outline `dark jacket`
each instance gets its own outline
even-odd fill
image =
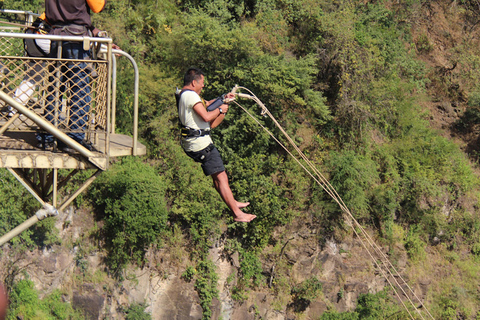
[[[52,26],[73,24],[87,27],[88,29],[92,29],[92,22],[90,16],[90,11],[99,12],[105,7],[106,0],[45,0],[45,12],[47,20]]]

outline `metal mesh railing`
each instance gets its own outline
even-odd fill
[[[1,9],[0,12],[0,32],[17,33],[23,33],[25,28],[26,27],[31,25],[32,23],[39,15],[31,12],[26,11],[12,10],[5,10]],[[1,38],[2,43],[0,46],[0,56],[22,56],[24,52],[24,46],[23,39],[19,38]]]
[[[6,136],[6,131],[23,131],[40,133],[37,138],[47,130],[59,139],[70,144],[71,141],[66,140],[65,134],[78,141],[74,136],[77,132],[94,144],[96,149],[109,155],[112,145],[118,149],[115,154],[128,154],[128,142],[122,137],[112,136],[115,132],[116,59],[115,55],[127,58],[132,63],[134,74],[134,86],[132,154],[138,155],[138,109],[139,71],[135,60],[127,53],[118,49],[112,49],[112,39],[71,36],[60,36],[33,34],[25,31],[39,15],[29,12],[0,10],[0,87],[2,98],[0,102],[0,134]],[[68,50],[72,43],[92,53],[88,58],[82,56],[83,60],[62,58],[61,50]],[[56,53],[55,57],[28,54],[33,39],[40,48],[51,50]],[[13,14],[15,18],[4,19],[5,14]],[[110,144],[110,137],[117,139]],[[6,100],[15,107],[7,105]],[[20,134],[19,136],[32,136]]]
[[[85,47],[85,42],[92,48],[102,47],[88,38],[80,37],[63,37],[9,32],[0,34],[0,89],[20,103],[36,113],[51,123],[59,130],[71,136],[78,134],[85,135],[86,139],[91,139],[94,133],[107,133],[108,94],[109,60],[95,59],[89,57],[85,59],[73,59],[38,57],[29,57],[24,55],[24,39],[40,39],[44,41],[55,41],[60,48],[66,44]],[[0,100],[0,125],[3,131],[42,131],[38,125],[7,104]],[[104,38],[104,47],[110,45]]]
[[[107,73],[107,61],[97,60],[73,60],[23,57],[0,55],[1,89],[17,101],[35,111],[49,121],[66,132],[87,131],[94,127],[106,129]],[[22,117],[18,117],[18,121],[14,121],[7,130],[36,130],[40,129]],[[8,121],[17,111],[4,104],[0,110],[0,120]],[[9,45],[10,41],[2,41],[7,37],[3,36],[0,41],[0,46]]]
[[[23,39],[17,38],[2,38],[1,41],[2,42],[0,46],[0,56],[23,56],[24,54],[24,48]],[[3,29],[0,25],[0,32],[15,33],[21,33],[21,30],[18,28],[9,28],[3,27]]]

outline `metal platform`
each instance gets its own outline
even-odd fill
[[[43,206],[32,217],[6,234],[0,237],[0,246],[40,220],[50,216],[54,216],[64,209],[104,171],[108,169],[111,158],[127,156],[141,156],[146,154],[146,146],[138,142],[138,116],[139,72],[135,61],[127,52],[112,48],[112,40],[108,38],[27,34],[21,26],[25,22],[25,27],[31,25],[37,15],[33,13],[0,9],[1,13],[26,17],[20,20],[20,27],[13,28],[0,26],[0,168],[6,168],[38,201]],[[116,111],[116,56],[127,58],[133,64],[134,80],[132,137],[115,133]],[[57,44],[56,57],[37,57],[25,56],[25,40],[48,41]],[[92,52],[91,56],[82,60],[64,58],[62,54],[63,43],[77,42]],[[39,148],[36,137],[37,133],[49,133],[58,141],[69,147],[69,152],[63,152],[59,149],[43,150]],[[89,150],[72,138],[80,135],[93,144],[94,150]],[[75,178],[77,190],[68,194],[64,187]],[[78,179],[78,173],[82,170],[88,170],[87,174]],[[61,198],[58,191],[64,188]],[[82,179],[84,184],[78,185]]]
[[[46,151],[38,148],[35,133],[31,132],[7,132],[0,136],[0,167],[40,169],[95,169],[99,165],[94,165],[91,160],[85,158],[77,152],[65,153],[60,150],[54,151]],[[106,150],[105,135],[99,135],[97,144],[93,143],[94,149],[92,152],[96,160],[95,162],[104,168],[106,166],[107,154],[111,157],[117,157],[133,155],[133,139],[129,136],[118,134],[111,134],[107,153]],[[146,148],[142,143],[137,143],[135,155],[146,155]]]

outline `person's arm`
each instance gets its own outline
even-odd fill
[[[92,25],[91,30],[92,33],[94,37],[98,37],[98,34],[102,31]]]
[[[222,109],[222,110],[224,114],[228,110],[228,106],[226,106],[226,111],[222,108],[218,108],[209,112],[210,111],[207,111],[203,103],[202,102],[198,102],[198,103],[194,105],[193,109],[202,120],[211,124],[211,128],[213,128],[212,124],[220,115],[221,117],[220,109]],[[222,121],[224,117],[225,116],[222,116]]]
[[[221,109],[223,110],[223,113],[221,114],[210,123],[210,125],[211,129],[212,129],[216,127],[225,119],[226,111],[227,109],[228,111],[228,105],[224,104],[221,107],[216,109],[216,110]]]
[[[106,37],[106,32],[104,32],[100,30],[92,25],[91,30],[92,33],[94,37]],[[114,43],[112,43],[112,49],[116,49],[121,50],[121,48],[117,45]],[[101,33],[103,34],[100,34]],[[118,57],[118,54],[117,55]]]
[[[104,8],[106,4],[106,0],[86,0],[88,5],[90,8],[94,13],[98,13],[102,11]]]

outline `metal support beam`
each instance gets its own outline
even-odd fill
[[[47,217],[53,216],[57,216],[58,212],[55,206],[49,204],[43,201],[43,199],[32,189],[31,184],[23,179],[15,169],[7,168],[24,186],[43,206],[43,208],[37,211],[36,214],[0,238],[0,246],[11,240],[13,238],[32,226],[39,221],[40,221]],[[71,204],[75,198],[89,187],[102,172],[99,168],[92,176],[83,183],[78,190],[74,193],[62,204],[58,210],[61,211],[65,210],[67,206]],[[53,174],[53,186],[54,190],[53,192],[54,196],[53,203],[56,203],[57,200],[55,195],[58,181],[58,174],[57,169],[54,169]],[[75,173],[70,173],[69,177],[70,177]],[[76,174],[79,170],[74,170]]]
[[[57,204],[57,194],[58,174],[58,170],[59,169],[55,168],[53,170],[53,180],[52,178],[53,186],[53,196],[52,203],[55,208]]]
[[[60,206],[59,210],[62,211],[81,193],[93,183],[94,181],[102,171],[102,170],[98,169],[89,179],[87,179],[81,187],[73,194]]]
[[[0,129],[0,135],[3,135],[8,128],[20,115],[21,114],[17,113],[9,119]]]
[[[55,216],[59,214],[56,208],[46,203],[43,208],[37,211],[36,214],[0,238],[0,246],[1,246],[33,225],[39,221],[43,220],[45,218],[51,216]]]
[[[45,206],[45,202],[42,198],[37,192],[31,182],[24,179],[23,175],[19,174],[21,173],[16,170],[20,170],[19,169],[7,168],[10,172],[37,200],[38,201],[43,205],[41,206]]]
[[[31,120],[38,124],[42,128],[47,131],[60,140],[80,153],[80,154],[88,159],[96,157],[91,151],[90,151],[74,140],[54,126],[54,125],[37,114],[33,111],[21,104],[0,89],[0,99],[4,101],[11,106],[12,106]]]

